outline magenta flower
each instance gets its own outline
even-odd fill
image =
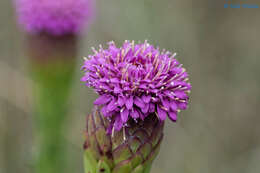
[[[164,50],[162,52],[146,42],[143,44],[136,44],[126,41],[121,48],[117,48],[114,42],[110,42],[108,49],[104,49],[100,46],[100,51],[93,50],[95,55],[90,55],[88,59],[86,58],[82,68],[85,73],[81,80],[86,83],[87,86],[93,87],[100,96],[94,103],[94,104],[102,106],[102,114],[109,119],[111,123],[109,131],[113,128],[118,131],[124,126],[127,126],[127,122],[131,120],[138,121],[142,121],[148,116],[158,115],[159,120],[164,121],[167,116],[174,122],[177,120],[177,114],[179,111],[187,108],[189,98],[188,94],[191,89],[191,84],[187,82],[188,78],[188,74],[179,62],[175,58],[176,55]]]
[[[19,22],[26,31],[30,33],[36,33],[45,32],[52,35],[57,35],[72,34],[77,33],[81,30],[84,25],[88,24],[93,14],[93,0],[15,0],[16,9]]]

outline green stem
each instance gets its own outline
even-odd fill
[[[68,108],[68,100],[74,72],[75,63],[74,58],[76,53],[75,46],[74,37],[58,38],[54,38],[46,36],[39,36],[37,37],[32,37],[29,41],[29,46],[31,74],[34,81],[34,108],[35,114],[34,118],[35,122],[34,135],[35,153],[33,153],[35,156],[35,173],[51,173],[64,172],[67,165],[68,157],[66,154],[66,141],[63,135],[66,128],[65,126]]]

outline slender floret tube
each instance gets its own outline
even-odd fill
[[[69,105],[68,105],[70,90],[73,80],[78,43],[79,35],[83,30],[88,28],[94,12],[94,0],[14,0],[14,4],[16,9],[18,23],[21,28],[26,34],[26,40],[25,45],[28,57],[30,72],[34,82],[33,90],[34,100],[33,104],[34,110],[33,116],[34,120],[34,154],[34,173],[56,173],[60,172],[64,173],[69,172],[69,165],[74,162],[68,157],[66,147],[67,142],[64,136],[66,132],[66,121]]]
[[[167,117],[175,123],[180,111],[187,109],[191,85],[188,81],[188,74],[185,69],[176,58],[176,53],[172,53],[168,51],[157,48],[147,42],[135,44],[134,42],[126,41],[121,47],[117,47],[114,42],[109,42],[107,50],[100,46],[99,50],[93,49],[93,54],[85,58],[82,68],[84,75],[81,80],[89,87],[93,88],[99,96],[94,103],[93,113],[87,117],[86,141],[84,146],[85,150],[85,167],[86,173],[90,172],[96,173],[102,171],[116,173],[149,173],[152,163],[158,152],[163,135],[163,124]]]

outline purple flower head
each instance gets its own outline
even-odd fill
[[[73,34],[77,33],[81,30],[84,25],[88,24],[93,14],[94,4],[94,0],[14,0],[15,2],[18,19],[20,24],[27,32],[32,33],[37,33],[44,32],[53,35],[58,36],[68,34]]]
[[[134,42],[125,41],[122,47],[118,48],[114,42],[110,42],[108,49],[103,49],[101,45],[99,51],[97,51],[93,48],[94,54],[86,58],[82,68],[86,74],[81,79],[88,87],[93,87],[100,96],[94,103],[94,104],[102,106],[102,112],[104,116],[111,120],[111,127],[118,131],[131,120],[138,121],[144,120],[148,116],[152,116],[156,115],[162,121],[166,120],[167,115],[172,121],[176,121],[178,112],[187,108],[189,98],[188,94],[191,89],[191,84],[187,82],[188,80],[188,75],[186,71],[182,66],[175,58],[176,55],[164,50],[160,52],[159,48],[155,48],[146,42],[142,44],[134,44]]]

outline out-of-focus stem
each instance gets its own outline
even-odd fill
[[[76,52],[76,36],[70,35],[59,37],[54,37],[43,34],[41,35],[28,36],[28,53],[30,61],[30,70],[34,83],[34,106],[33,104],[35,115],[34,114],[35,122],[34,134],[35,154],[35,173],[50,173],[65,172],[64,168],[68,160],[66,154],[66,142],[62,134],[66,127],[64,126],[67,115],[69,93],[74,73]]]

